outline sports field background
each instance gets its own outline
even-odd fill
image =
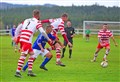
[[[0,81],[3,82],[120,82],[120,42],[120,36],[116,36],[115,38],[119,46],[117,47],[114,46],[113,41],[111,41],[111,49],[110,53],[108,57],[108,64],[109,64],[107,68],[102,68],[100,65],[103,56],[105,51],[105,49],[102,50],[99,54],[96,62],[93,63],[89,61],[93,58],[94,53],[96,49],[97,43],[97,36],[93,36],[90,38],[90,42],[86,42],[85,39],[83,39],[81,35],[79,36],[77,35],[74,39],[74,44],[72,57],[70,60],[68,57],[68,48],[66,52],[65,51],[65,56],[62,60],[63,63],[66,64],[66,67],[61,67],[56,65],[55,62],[55,51],[52,51],[53,55],[53,59],[45,66],[48,68],[48,71],[45,71],[39,68],[39,66],[43,60],[43,59],[40,55],[34,63],[33,66],[33,72],[37,74],[37,77],[31,77],[27,76],[27,71],[23,73],[22,71],[22,78],[18,78],[14,77],[15,71],[16,71],[18,58],[20,57],[20,53],[15,53],[13,48],[11,45],[11,37],[9,36],[0,36]],[[60,37],[61,41],[63,40],[62,37]],[[38,36],[35,36],[34,39],[35,41],[35,38]]]

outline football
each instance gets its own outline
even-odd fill
[[[101,64],[102,68],[103,66],[104,68],[108,66],[108,62],[104,61],[102,61]]]

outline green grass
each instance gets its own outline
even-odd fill
[[[111,49],[110,53],[108,57],[108,64],[109,64],[107,68],[102,68],[100,65],[101,62],[105,52],[105,49],[102,49],[97,59],[97,62],[93,63],[89,61],[93,58],[93,55],[96,49],[97,44],[97,40],[96,36],[91,37],[90,42],[86,42],[83,38],[82,40],[82,36],[76,36],[74,39],[74,45],[73,50],[72,59],[69,59],[68,56],[68,48],[67,51],[65,52],[65,56],[62,60],[62,62],[66,64],[66,67],[62,67],[58,66],[55,65],[55,51],[52,51],[53,55],[53,59],[45,66],[47,67],[49,71],[46,72],[46,71],[39,69],[39,66],[43,60],[43,59],[40,55],[34,63],[33,68],[33,72],[37,74],[37,77],[31,77],[27,76],[27,71],[23,73],[21,71],[23,78],[18,78],[14,77],[15,72],[17,67],[17,62],[20,55],[20,53],[15,53],[13,48],[11,45],[11,40],[10,36],[0,36],[0,81],[3,82],[120,82],[120,59],[120,38],[119,36],[115,37],[118,44],[119,44],[118,48],[114,46],[113,42],[111,40]],[[35,39],[37,37],[34,37],[34,41]],[[61,38],[60,38],[61,40],[63,39]]]

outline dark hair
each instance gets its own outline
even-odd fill
[[[53,28],[51,27],[53,26],[50,25],[46,26],[46,29]]]
[[[66,13],[64,13],[60,16],[63,17],[68,17],[68,14]]]
[[[109,25],[105,23],[104,23],[103,25]]]
[[[37,9],[34,9],[33,12],[34,17],[35,15],[39,15],[40,13],[41,12]]]

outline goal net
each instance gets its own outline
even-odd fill
[[[97,34],[100,29],[101,29],[103,24],[108,24],[109,28],[113,33],[115,35],[120,35],[120,22],[106,21],[84,21],[83,24],[83,39],[85,36],[85,30],[88,29],[92,32],[89,34]]]

